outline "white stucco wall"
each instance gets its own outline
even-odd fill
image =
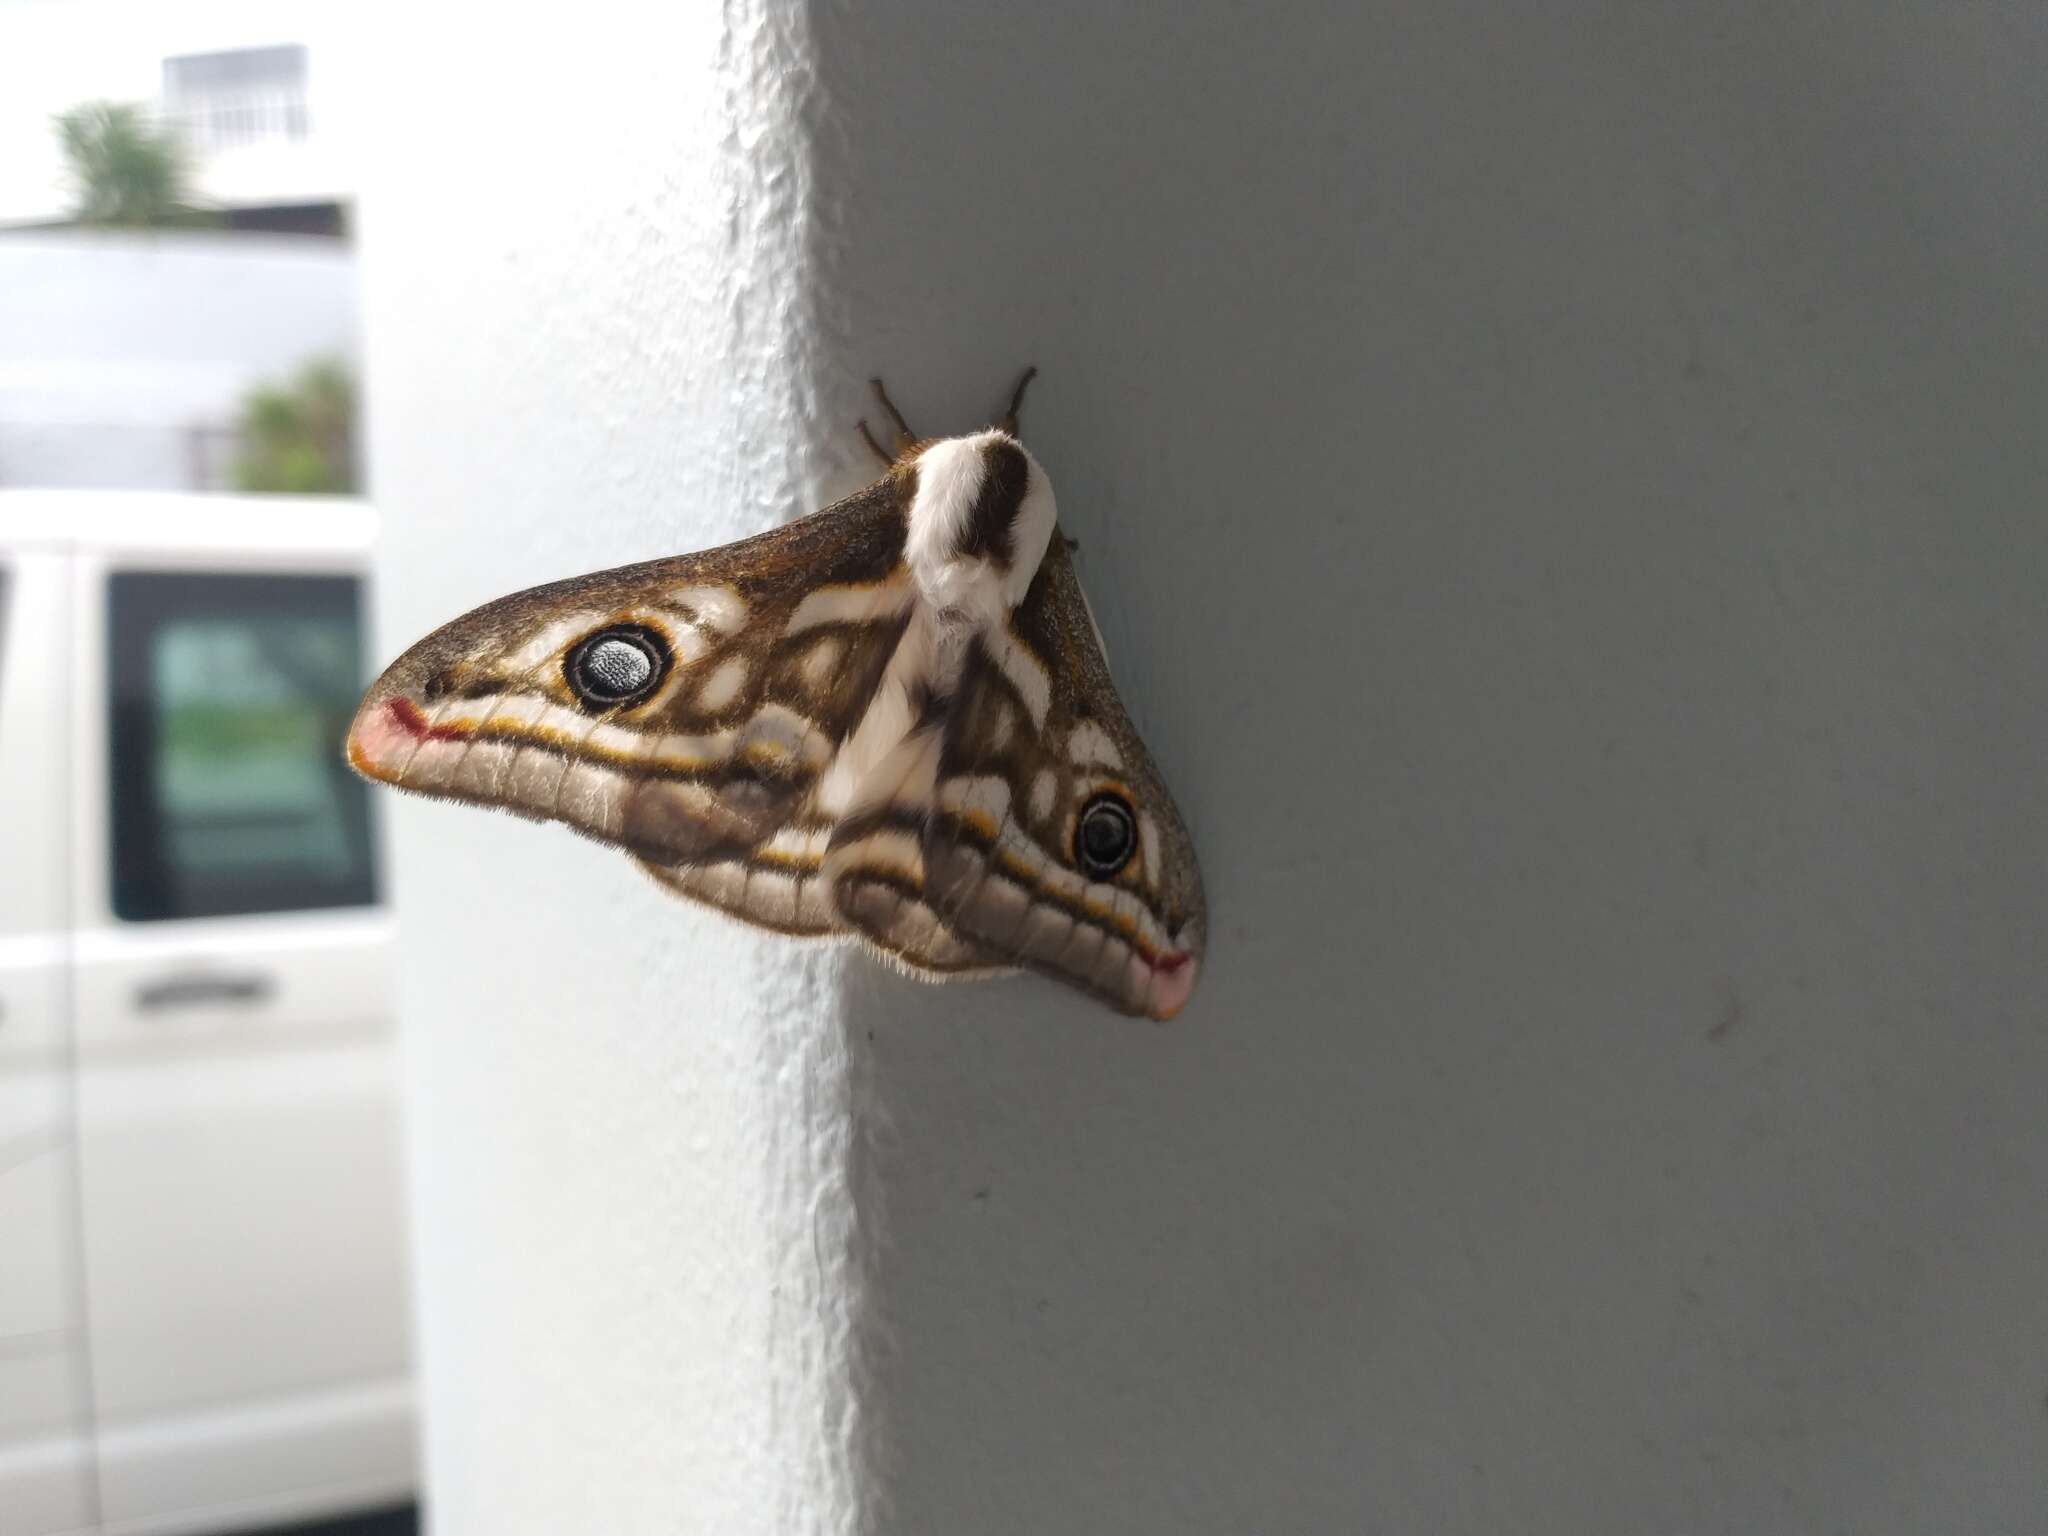
[[[437,1530],[507,1536],[568,1531],[769,1533],[846,1530],[859,1510],[849,1364],[858,1275],[850,1270],[846,1082],[833,954],[789,948],[666,897],[624,859],[554,828],[419,802],[387,804],[402,932],[401,1011],[409,1064],[426,1469]],[[585,49],[523,12],[490,20],[491,71],[463,75],[481,34],[457,11],[411,11],[366,45],[376,100],[362,218],[371,479],[387,529],[377,627],[386,653],[475,602],[567,573],[723,542],[780,520],[806,501],[823,441],[803,401],[820,363],[806,318],[799,142],[784,75],[800,58],[789,38],[750,6],[649,8],[609,19]],[[445,91],[465,78],[459,113]]]
[[[554,830],[416,804],[393,817],[405,927],[432,1497],[447,1532],[843,1529],[884,1498],[887,1532],[2029,1530],[2048,1506],[2043,961],[2041,493],[2044,23],[2032,13],[1901,3],[1831,20],[1810,8],[1525,8],[962,7],[899,2],[687,20],[605,17],[588,41],[506,12],[491,24],[509,63],[453,116],[430,86],[465,43],[450,23],[409,20],[364,206],[375,490],[388,515],[387,650],[469,603],[529,581],[732,537],[842,485],[862,376],[879,369],[928,431],[979,421],[1023,361],[1045,370],[1028,412],[1123,684],[1203,849],[1216,933],[1201,992],[1173,1027],[1130,1024],[1034,979],[936,991],[792,952],[661,900],[620,861]],[[555,105],[522,112],[526,72],[547,73]]]

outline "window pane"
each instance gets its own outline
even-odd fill
[[[365,788],[343,764],[339,745],[362,686],[359,583],[348,577],[118,573],[109,578],[114,910],[129,921],[367,904],[376,898]]]

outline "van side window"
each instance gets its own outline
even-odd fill
[[[118,918],[134,921],[300,910],[372,903],[378,895],[365,787],[343,764],[341,742],[363,684],[359,580],[344,576],[117,571],[108,577],[112,903]]]

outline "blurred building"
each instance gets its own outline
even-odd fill
[[[346,234],[355,181],[344,116],[347,25],[330,6],[293,0],[257,5],[221,0],[157,7],[92,0],[29,0],[0,8],[0,486],[214,491],[231,488],[238,415],[251,388],[282,381],[316,358],[356,359],[355,263]],[[95,101],[135,103],[181,138],[190,155],[190,199],[214,218],[215,228],[114,231],[81,229],[71,218],[77,201],[54,126],[59,113]]]
[[[218,490],[230,488],[240,404],[252,386],[288,375],[313,356],[356,357],[357,294],[354,254],[345,242],[242,232],[47,229],[0,231],[0,486]]]
[[[220,211],[230,227],[334,235],[343,234],[345,211],[353,188],[334,132],[321,132],[313,105],[311,51],[301,43],[226,48],[167,57],[162,61],[161,120],[174,128],[193,153],[201,200]]]
[[[291,0],[262,5],[216,0],[158,7],[75,0],[63,5],[31,2],[0,8],[0,229],[67,223],[75,202],[52,123],[57,114],[88,101],[136,102],[177,131],[191,153],[196,200],[229,227],[340,235],[356,188],[346,120],[347,32],[330,7]]]

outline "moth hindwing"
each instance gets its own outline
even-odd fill
[[[807,518],[719,549],[581,576],[501,598],[443,626],[398,657],[364,696],[347,739],[348,762],[371,780],[558,822],[629,853],[670,890],[786,935],[856,937],[914,974],[939,979],[1026,967],[1065,980],[1125,1012],[1169,1019],[1188,1001],[1202,957],[1206,907],[1186,828],[1113,688],[1043,471],[1008,427],[918,443],[905,430],[888,470],[876,484]]]

